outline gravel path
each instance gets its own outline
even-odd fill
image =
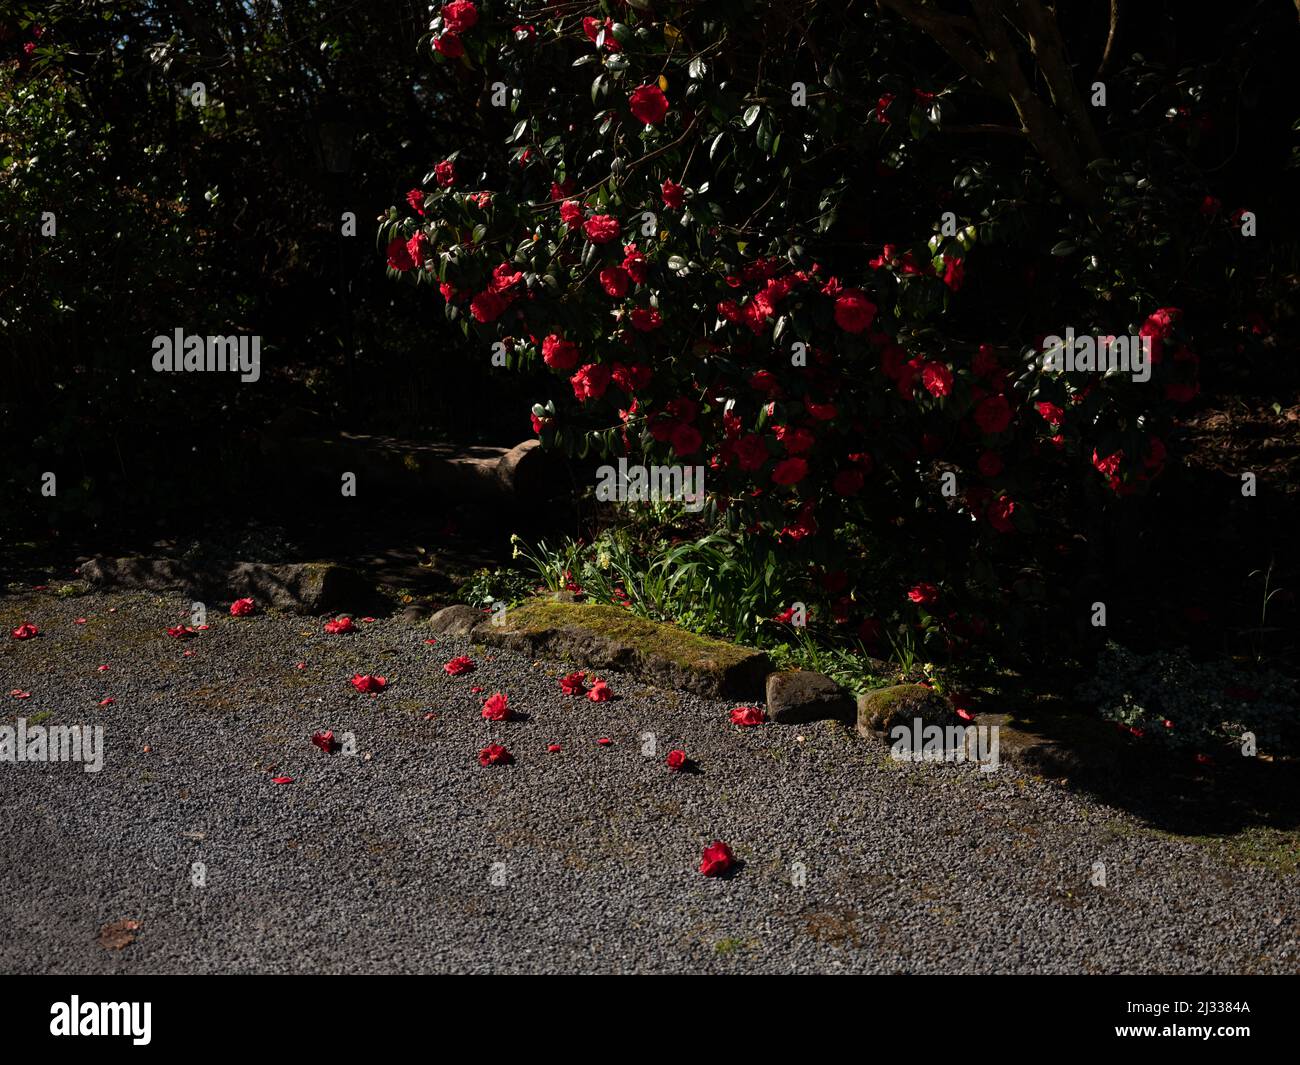
[[[0,763],[0,969],[25,973],[214,972],[1296,972],[1300,910],[1295,880],[1258,867],[1232,865],[1198,845],[1144,834],[1124,815],[1004,767],[987,775],[968,765],[903,765],[838,725],[732,727],[726,703],[650,688],[629,675],[604,674],[618,698],[602,705],[559,692],[566,664],[473,647],[463,638],[428,644],[421,626],[384,618],[343,637],[322,634],[322,620],[264,614],[239,620],[213,610],[210,629],[185,642],[166,636],[186,604],[144,596],[58,598],[36,593],[0,600],[0,707],[6,724],[48,713],[44,724],[102,724],[106,751],[101,773],[67,763]],[[731,879],[708,879],[696,871],[704,844],[725,839],[744,863]],[[102,925],[128,918],[141,922],[134,943],[114,951],[95,941]],[[356,754],[322,754],[309,737],[326,728],[356,735]],[[501,690],[522,719],[494,725],[480,718],[482,700]],[[388,691],[361,696],[348,683],[357,670],[387,676]],[[513,752],[515,764],[481,768],[476,752],[494,740]],[[700,765],[695,774],[670,773],[662,759],[679,746]],[[440,667],[458,653],[474,657],[477,671],[453,679]],[[15,642],[8,631],[24,619],[37,623],[43,635]],[[1105,862],[1107,888],[1088,884],[1096,861]],[[206,866],[206,885],[193,885],[194,862]],[[642,755],[645,734],[654,734],[656,756]]]

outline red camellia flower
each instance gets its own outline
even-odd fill
[[[477,7],[469,0],[453,0],[443,6],[441,12],[444,26],[449,30],[455,33],[462,33],[476,25],[478,18]]]
[[[429,237],[421,231],[414,234],[407,242],[406,246],[408,255],[411,260],[413,267],[417,268],[423,265],[427,256],[426,252],[430,245]]]
[[[509,301],[499,293],[487,290],[472,297],[470,305],[471,313],[475,320],[481,323],[486,324],[496,320],[509,307]]]
[[[622,265],[634,283],[645,283],[648,277],[648,263],[644,255],[640,252],[635,244],[626,244],[624,248],[624,260]]]
[[[580,670],[561,677],[559,682],[563,693],[567,695],[581,695],[585,693],[585,674]]]
[[[1035,408],[1038,412],[1050,425],[1055,426],[1060,424],[1064,416],[1064,412],[1062,408],[1048,401],[1042,401],[1035,404]]]
[[[397,236],[387,245],[387,265],[401,273],[409,270],[414,266],[406,242]]]
[[[751,727],[760,725],[766,721],[766,714],[762,709],[750,706],[739,706],[732,709],[729,714],[731,723],[738,726]]]
[[[937,397],[944,397],[951,394],[953,383],[953,375],[946,365],[936,362],[927,362],[922,369],[921,376],[922,385],[933,395]]]
[[[1011,517],[1016,509],[1016,504],[1006,496],[1002,496],[992,502],[988,507],[987,516],[990,523],[996,530],[1002,533],[1013,532],[1015,527]]]
[[[328,730],[321,732],[317,732],[312,735],[311,742],[323,752],[327,754],[334,754],[336,747],[333,730]]]
[[[779,425],[773,427],[773,432],[785,449],[788,455],[794,456],[803,454],[811,450],[816,441],[815,437],[812,432],[801,427],[791,427]]]
[[[602,397],[608,386],[611,376],[611,368],[598,364],[585,364],[570,378],[575,397],[581,402]]]
[[[480,750],[478,757],[481,766],[502,765],[510,764],[513,759],[509,752],[502,746],[498,744],[491,744]]]
[[[622,266],[611,266],[601,270],[599,274],[599,280],[602,288],[608,296],[621,299],[628,292],[630,281],[630,275]]]
[[[423,207],[425,196],[424,191],[418,187],[408,191],[406,198],[408,203],[413,210],[422,215],[424,214]]]
[[[481,713],[483,718],[492,721],[504,721],[509,719],[508,698],[505,694],[499,692],[492,695],[484,702]]]
[[[688,759],[684,751],[678,749],[674,749],[669,752],[664,762],[670,770],[679,771],[683,769],[688,763]]]
[[[728,845],[721,841],[714,841],[704,848],[699,868],[699,872],[706,876],[715,877],[723,875],[731,870],[735,864],[734,855]]]
[[[681,209],[684,205],[685,187],[677,184],[670,179],[664,179],[661,190],[664,206],[674,210]]]
[[[629,107],[634,116],[643,124],[654,125],[663,120],[669,108],[668,100],[658,85],[646,84],[634,89],[629,97]]]
[[[662,325],[662,319],[658,310],[653,308],[636,308],[631,311],[629,317],[634,328],[642,332],[648,332],[656,330]]]
[[[435,38],[433,46],[436,51],[450,59],[460,58],[464,53],[464,46],[457,34],[446,32]]]
[[[776,485],[789,486],[799,483],[808,473],[808,462],[802,458],[792,457],[778,462],[775,466],[772,473],[772,480]]]
[[[605,18],[603,25],[598,18],[588,16],[583,18],[582,22],[584,34],[595,44],[603,29],[604,35],[604,47],[607,52],[621,52],[621,47],[614,37],[612,32],[613,22],[612,18]]]
[[[542,349],[543,360],[547,366],[555,370],[564,371],[570,370],[578,363],[579,355],[577,345],[552,333],[543,340]]]
[[[877,306],[867,299],[866,294],[858,289],[846,289],[836,299],[834,310],[835,322],[844,330],[851,333],[861,333],[870,327],[877,310]]]
[[[444,160],[435,165],[434,171],[435,177],[438,185],[445,188],[453,185],[456,179],[454,162],[450,160]]]
[[[1011,408],[1006,398],[1000,394],[984,398],[975,409],[975,420],[980,429],[987,434],[995,434],[1003,431],[1009,426],[1012,416]]]
[[[354,674],[350,682],[359,693],[372,694],[382,692],[387,686],[388,682],[385,677],[368,674]]]
[[[325,622],[324,628],[325,633],[330,634],[346,634],[356,631],[356,627],[350,617],[343,617]]]
[[[452,676],[457,676],[468,673],[473,672],[476,667],[474,661],[467,656],[459,656],[452,659],[445,664],[443,668],[446,673]]]
[[[616,219],[608,215],[594,215],[583,224],[584,233],[593,244],[604,244],[615,240],[620,235],[620,225]]]
[[[560,204],[559,212],[561,219],[570,229],[578,228],[582,224],[583,216],[583,210],[580,204],[573,200],[568,200]]]
[[[678,424],[674,429],[670,438],[672,446],[677,455],[684,457],[695,453],[701,447],[702,437],[699,431],[693,426],[686,424]]]
[[[600,679],[596,679],[593,683],[591,688],[586,694],[586,698],[593,702],[602,702],[609,701],[613,695],[612,691],[604,680]]]
[[[944,258],[944,268],[943,281],[951,291],[958,292],[964,281],[964,263],[962,258],[945,253]]]
[[[25,621],[11,631],[11,638],[17,640],[25,640],[39,635],[39,629],[35,624]]]
[[[926,605],[937,601],[938,595],[938,590],[936,586],[927,582],[920,582],[908,591],[907,596],[911,602],[921,605]]]
[[[255,604],[253,598],[241,598],[234,601],[231,606],[229,611],[232,616],[240,617],[252,615],[255,611]]]

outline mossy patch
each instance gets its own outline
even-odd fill
[[[636,647],[644,653],[689,668],[721,670],[747,662],[756,652],[752,649],[692,633],[671,624],[653,621],[634,615],[624,608],[601,604],[568,603],[538,598],[507,613],[503,628],[522,633],[539,633],[558,628],[579,627]]]
[[[1171,841],[1191,843],[1210,850],[1218,856],[1241,864],[1259,866],[1283,875],[1294,876],[1300,873],[1300,829],[1279,829],[1263,825],[1246,826],[1232,833],[1217,835],[1191,835],[1174,832],[1147,825],[1134,825],[1116,820],[1105,827],[1116,837],[1141,836]]]
[[[918,685],[904,684],[876,690],[858,697],[858,733],[865,736],[872,732],[886,732],[899,725],[910,725],[915,718],[920,718],[924,725],[946,726],[959,723],[950,701],[932,689]]]

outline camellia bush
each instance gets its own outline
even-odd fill
[[[1189,294],[1215,292],[1231,306],[1254,215],[1215,196],[1197,162],[1196,141],[1205,131],[1204,85],[1154,72],[1138,57],[1095,78],[1067,53],[1057,17],[1036,0],[988,0],[962,5],[727,0],[591,4],[455,0],[436,12],[427,42],[447,96],[474,95],[492,154],[451,153],[381,221],[379,241],[395,278],[436,288],[475,356],[538,379],[532,423],[544,446],[650,464],[704,465],[709,503],[738,536],[781,546],[832,618],[870,638],[895,611],[950,647],[986,627],[975,601],[1005,601],[1025,560],[1060,548],[1074,526],[1146,492],[1167,464],[1170,419],[1199,392],[1196,315],[1182,308]],[[1151,374],[1044,367],[1044,336],[1150,337]]]

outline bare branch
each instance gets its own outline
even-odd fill
[[[1101,60],[1098,67],[1096,76],[1099,80],[1106,71],[1111,60],[1116,38],[1119,19],[1119,0],[1110,0],[1109,5],[1110,11],[1108,33]],[[1300,0],[1295,0],[1298,10],[1300,10]]]

